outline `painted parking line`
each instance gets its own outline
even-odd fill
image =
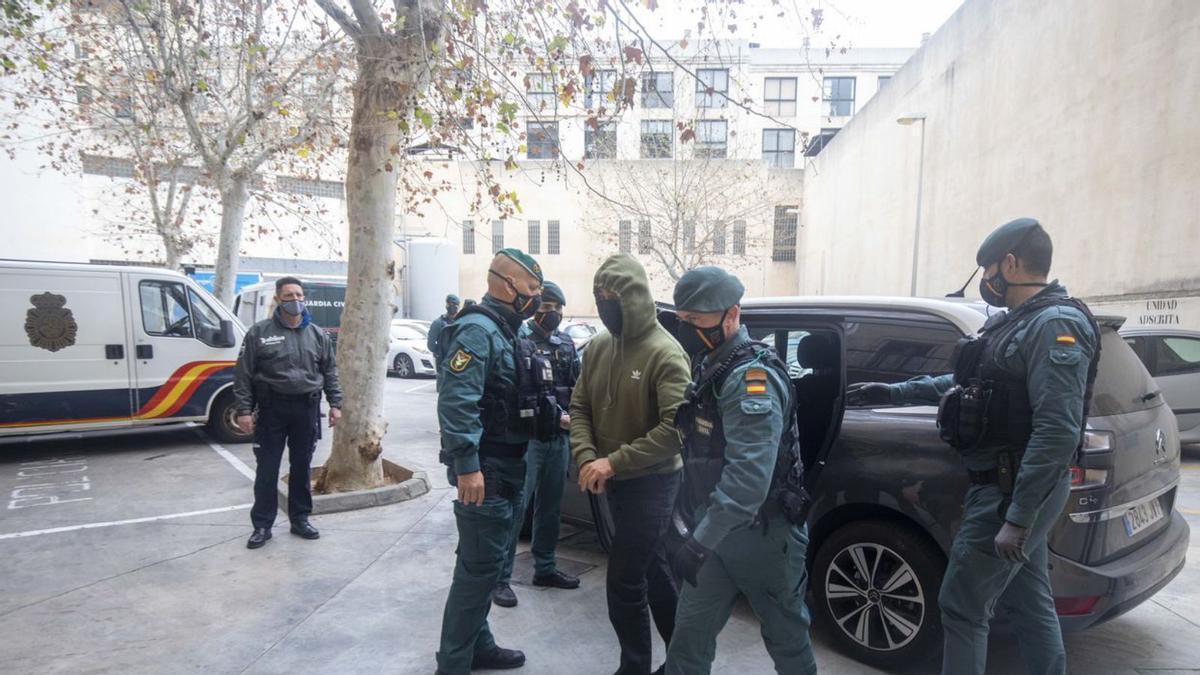
[[[1183,514],[1192,515],[1200,515],[1200,510],[1196,509],[1177,508],[1176,510]]]
[[[248,509],[253,505],[249,504],[240,504],[231,506],[147,517],[85,524],[11,533],[0,534],[0,540],[22,538],[42,535],[101,528],[158,521]]]
[[[412,393],[426,389],[431,386],[436,385],[436,381],[432,381],[407,389],[402,393]]]
[[[228,450],[219,444],[208,439],[203,433],[198,431],[197,433],[207,444],[210,448],[223,458],[237,470],[251,481],[255,481],[255,471]]]

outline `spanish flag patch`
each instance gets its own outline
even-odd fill
[[[760,368],[748,368],[745,373],[745,388],[746,394],[755,395],[761,395],[766,393],[767,377],[766,371]]]
[[[1056,337],[1056,344],[1074,345],[1077,343],[1076,339],[1073,335],[1067,334],[1061,334]]]

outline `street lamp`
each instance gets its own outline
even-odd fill
[[[897,123],[903,126],[909,126],[919,121],[921,125],[921,138],[918,177],[918,185],[912,262],[910,295],[915,297],[917,286],[918,259],[920,235],[921,215],[925,129],[926,113],[908,113],[898,118]]]

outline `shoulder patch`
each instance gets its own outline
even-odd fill
[[[767,393],[767,374],[765,369],[753,367],[747,369],[744,376],[745,384],[745,393],[751,395],[762,395]]]
[[[1070,345],[1075,345],[1077,341],[1073,335],[1069,334],[1058,334],[1055,341],[1057,344]]]
[[[474,358],[470,353],[460,348],[453,356],[448,363],[448,367],[452,372],[459,373],[463,372]]]

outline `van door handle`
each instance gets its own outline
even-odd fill
[[[105,346],[105,358],[108,360],[119,360],[125,358],[124,351],[124,345],[120,344],[110,344]]]
[[[136,345],[136,354],[138,359],[153,359],[153,345]]]

